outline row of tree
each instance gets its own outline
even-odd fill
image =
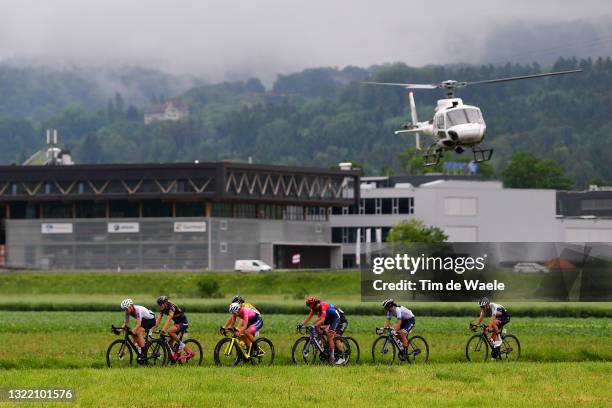
[[[319,68],[279,77],[268,92],[258,79],[196,86],[177,96],[190,106],[190,116],[185,120],[144,125],[142,119],[144,107],[117,93],[96,109],[93,103],[67,107],[60,113],[41,119],[17,114],[0,104],[0,163],[20,162],[42,146],[44,129],[51,127],[59,130],[62,145],[71,149],[79,163],[123,162],[160,162],[227,159],[293,165],[328,167],[343,161],[357,161],[367,174],[416,173],[424,171],[414,150],[412,137],[395,136],[393,132],[406,121],[408,112],[404,90],[364,85],[359,82],[365,78],[379,81],[435,83],[447,79],[471,81],[541,72],[543,68],[537,65],[430,66],[414,68],[401,63],[366,68],[348,67],[343,69]],[[461,89],[460,97],[483,110],[488,130],[486,144],[496,149],[492,161],[480,167],[482,176],[502,178],[511,186],[555,188],[583,187],[593,179],[612,180],[612,166],[606,164],[612,155],[612,124],[609,117],[611,102],[608,90],[612,87],[612,63],[611,59],[581,60],[559,59],[551,69],[557,70],[581,68],[585,73],[560,77],[513,82],[508,84],[475,86]],[[415,95],[420,118],[432,117],[435,100],[444,95],[426,90]],[[150,100],[164,100],[160,95],[173,87],[167,84],[151,93]],[[15,87],[7,89],[6,99],[15,100]],[[448,160],[470,160],[468,156],[449,155]],[[66,92],[76,92],[85,92],[73,83]],[[0,88],[3,83],[0,69]]]

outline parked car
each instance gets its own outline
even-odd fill
[[[235,271],[246,272],[251,272],[270,271],[273,269],[264,262],[260,260],[235,260]]]
[[[513,268],[513,272],[532,273],[542,272],[547,273],[551,271],[545,266],[537,263],[531,262],[520,262],[515,264]]]

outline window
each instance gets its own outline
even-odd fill
[[[222,253],[227,253],[228,251],[228,246],[227,242],[220,242],[219,246],[221,254]]]
[[[143,204],[143,209],[142,213],[143,217],[172,217],[172,206],[170,203],[164,202],[160,200],[145,200],[141,203]]]
[[[410,197],[406,198],[399,198],[398,201],[398,210],[399,214],[413,214],[414,212],[414,198]]]
[[[284,210],[283,219],[286,220],[300,221],[304,220],[304,208],[300,206],[286,206]]]
[[[212,215],[214,217],[232,217],[232,204],[228,203],[215,203],[213,204]]]
[[[333,227],[332,230],[332,243],[343,243],[344,232],[344,228],[342,227]]]
[[[106,218],[106,202],[84,201],[76,201],[76,218]]]
[[[375,200],[375,213],[378,214],[382,214],[382,199],[378,198],[376,199]]]
[[[221,220],[220,223],[220,227],[219,225],[220,230],[227,230],[228,228],[228,224],[227,220]]]
[[[435,120],[436,128],[440,129],[444,129],[444,115],[442,114],[435,116]]]
[[[392,201],[392,214],[398,214],[399,212],[399,199],[397,198],[393,198]]]
[[[612,210],[612,199],[584,199],[580,201],[581,206],[581,210],[586,211],[608,210]]]
[[[444,201],[444,214],[447,215],[472,216],[477,215],[477,198],[467,197],[469,198],[455,197],[446,197]]]
[[[365,214],[370,214],[368,215],[374,214],[377,212],[375,210],[376,206],[376,202],[375,204],[376,199],[364,199],[365,203]]]
[[[233,213],[234,217],[239,218],[256,218],[256,205],[252,204],[234,204],[233,209]]]
[[[42,204],[42,218],[73,218],[73,207],[72,203],[54,202],[47,202]]]
[[[393,204],[393,199],[389,198],[383,198],[382,201],[382,214],[392,214]]]
[[[361,199],[360,201],[359,210],[359,214],[365,214],[365,199]]]
[[[132,218],[139,217],[139,203],[131,202],[124,200],[109,201],[110,211],[110,218]]]
[[[200,217],[204,216],[204,205],[201,203],[176,203],[175,206],[176,217]]]

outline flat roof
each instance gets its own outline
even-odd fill
[[[334,205],[349,205],[359,198],[359,171],[351,171],[304,167],[296,167],[224,162],[205,162],[201,163],[161,163],[95,164],[60,166],[0,166],[0,202],[23,201],[133,199],[169,199],[196,198],[220,201],[231,201],[272,202],[289,204]]]

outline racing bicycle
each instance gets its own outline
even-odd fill
[[[503,342],[497,351],[493,346],[493,342],[487,335],[487,325],[483,324],[477,325],[470,324],[470,330],[475,331],[480,328],[482,330],[480,334],[473,335],[468,341],[466,345],[466,357],[468,361],[477,362],[481,362],[486,361],[489,355],[489,349],[491,349],[491,358],[500,361],[516,361],[520,358],[521,348],[520,343],[517,337],[511,334],[505,334],[505,328],[500,334]]]
[[[201,365],[203,360],[203,350],[201,344],[196,340],[191,338],[184,340],[185,347],[183,351],[179,353],[179,344],[183,339],[184,335],[187,331],[183,330],[178,334],[179,341],[171,346],[170,343],[171,338],[168,334],[160,331],[154,333],[159,334],[160,338],[164,339],[168,348],[168,362],[172,365],[174,364],[183,366],[186,365]],[[188,354],[185,349],[189,349],[192,354]]]
[[[304,335],[297,339],[292,348],[292,360],[294,364],[304,364],[308,365],[329,362],[330,353],[328,341],[324,331],[316,331],[315,326],[312,325],[305,328],[300,326],[297,327],[297,332]],[[352,351],[351,344],[346,337],[336,335],[333,339],[336,345],[335,352],[336,361],[342,357],[346,361],[341,365],[346,365],[351,361]],[[337,346],[339,342],[343,345],[343,352]],[[352,341],[357,344],[354,338]]]
[[[128,327],[116,327],[112,324],[111,331],[116,335],[120,335],[122,331],[125,338],[114,340],[109,346],[106,353],[106,361],[108,367],[124,367],[131,366],[136,361],[137,365],[154,366],[165,366],[168,361],[169,350],[165,340],[161,338],[151,339],[148,331],[145,335],[145,345],[143,349],[146,354],[140,354],[136,346],[130,338],[134,336]]]
[[[410,364],[422,364],[428,362],[429,352],[429,347],[427,341],[421,336],[413,336],[408,339],[408,347],[404,347],[398,335],[389,327],[385,329],[376,328],[376,333],[380,335],[374,342],[372,346],[372,359],[374,363],[392,365],[397,356],[400,362],[407,362]]]
[[[216,365],[233,366],[237,365],[242,362],[254,365],[272,365],[275,357],[275,349],[273,343],[268,339],[264,337],[259,338],[252,343],[249,347],[240,339],[235,328],[226,329],[220,327],[220,332],[224,337],[216,345],[214,351],[214,360]]]

